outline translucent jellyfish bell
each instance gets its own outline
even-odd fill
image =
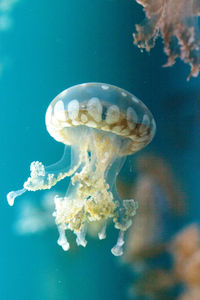
[[[65,151],[62,159],[57,164],[46,167],[39,161],[32,162],[30,167],[31,173],[22,190],[10,192],[7,197],[10,205],[14,205],[14,199],[26,191],[33,191],[45,189],[49,189],[59,181],[68,176],[72,178],[65,197],[56,196],[54,216],[60,235],[57,243],[66,251],[70,247],[65,234],[66,229],[72,230],[77,236],[77,244],[83,246],[87,243],[85,239],[88,223],[98,221],[103,225],[99,233],[99,239],[106,238],[106,224],[109,219],[113,220],[116,228],[120,230],[117,245],[111,249],[114,255],[119,255],[123,253],[122,247],[124,243],[124,232],[130,227],[132,217],[136,214],[137,204],[133,199],[120,199],[116,189],[116,178],[122,166],[127,155],[131,155],[146,146],[152,139],[155,133],[156,126],[152,115],[145,105],[129,92],[115,86],[99,83],[87,83],[71,87],[59,94],[50,104],[46,113],[46,126],[48,131],[53,138],[71,148],[72,157],[71,166],[67,170],[67,163],[69,159]]]

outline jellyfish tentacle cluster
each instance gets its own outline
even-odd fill
[[[123,255],[124,233],[130,226],[137,209],[137,202],[132,199],[122,200],[117,193],[115,181],[126,156],[134,153],[146,146],[153,138],[156,128],[154,118],[144,104],[130,93],[115,86],[99,83],[87,83],[72,87],[59,94],[49,105],[46,115],[46,127],[51,136],[56,140],[70,147],[76,158],[76,162],[71,162],[71,168],[67,170],[65,165],[59,164],[60,168],[46,167],[40,162],[31,162],[31,173],[22,190],[8,193],[8,201],[11,206],[14,202],[14,198],[28,190],[33,191],[44,189],[49,189],[59,181],[68,176],[72,177],[65,197],[55,196],[55,210],[53,216],[58,227],[59,235],[58,243],[64,250],[68,250],[70,246],[66,236],[66,231],[71,230],[77,235],[76,243],[85,247],[87,243],[85,238],[88,224],[94,222],[100,222],[102,226],[98,238],[103,239],[106,235],[106,225],[111,218],[114,222],[115,228],[119,230],[119,235],[117,243],[112,249],[113,255]]]
[[[168,60],[164,67],[173,66],[178,58],[190,66],[190,73],[187,79],[188,81],[192,77],[197,77],[200,70],[200,57],[199,53],[200,49],[200,35],[198,19],[200,15],[200,5],[199,0],[135,0],[143,7],[146,17],[140,25],[136,25],[136,32],[133,34],[134,42],[139,48],[144,49],[149,52],[155,45],[157,38],[160,36],[163,40],[164,51],[168,58]]]

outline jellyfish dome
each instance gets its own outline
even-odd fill
[[[131,225],[131,219],[136,214],[137,202],[132,199],[121,199],[117,192],[116,185],[116,178],[127,156],[139,151],[151,141],[155,133],[156,126],[153,116],[144,104],[129,92],[112,85],[101,83],[85,83],[68,88],[58,95],[50,104],[46,113],[46,126],[49,133],[55,140],[62,143],[67,147],[71,147],[71,161],[65,150],[62,159],[57,163],[48,167],[37,161],[31,163],[30,169],[31,173],[29,178],[24,184],[24,189],[10,192],[7,197],[10,205],[14,205],[14,199],[26,191],[33,191],[45,189],[49,189],[65,177],[72,177],[65,197],[56,196],[54,217],[59,231],[58,243],[64,250],[68,250],[70,246],[66,236],[66,230],[72,230],[77,236],[77,244],[85,246],[87,242],[85,238],[88,224],[96,221],[102,225],[98,235],[101,240],[106,237],[106,225],[109,220],[113,220],[115,228],[119,230],[119,235],[117,243],[112,249],[112,253],[117,256],[123,254],[124,233]]]

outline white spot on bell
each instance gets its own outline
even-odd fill
[[[101,88],[105,90],[108,90],[109,88],[109,86],[107,85],[102,85]]]
[[[113,105],[109,107],[107,111],[106,119],[106,123],[108,124],[112,124],[118,122],[120,117],[120,111],[118,107],[119,106]]]
[[[121,95],[124,97],[128,96],[127,95],[127,93],[123,92],[121,92]]]
[[[127,112],[127,119],[130,123],[131,122],[137,123],[138,122],[138,118],[137,114],[133,108],[132,107],[128,107]]]
[[[64,106],[64,104],[62,100],[60,100],[57,102],[56,103],[54,107],[54,116],[57,120],[61,121],[65,121],[67,119],[66,116]]]
[[[98,98],[94,97],[92,98],[88,101],[87,108],[89,114],[96,122],[100,122],[102,118],[102,106]]]
[[[70,101],[68,105],[68,115],[71,120],[73,120],[77,118],[79,113],[79,104],[78,100],[73,99],[75,100]]]
[[[132,95],[132,99],[135,103],[139,103],[140,101],[140,100],[133,96]]]
[[[148,115],[146,114],[144,114],[142,121],[142,125],[144,125],[148,127],[149,127],[150,123],[150,120]]]

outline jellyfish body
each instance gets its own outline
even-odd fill
[[[133,154],[148,144],[152,139],[155,133],[155,122],[152,115],[143,103],[130,93],[115,86],[99,83],[87,83],[71,87],[59,94],[50,104],[46,113],[46,127],[51,136],[56,140],[71,147],[72,158],[70,169],[66,168],[68,158],[65,151],[61,161],[54,165],[46,167],[40,162],[32,162],[30,167],[31,173],[22,190],[10,192],[7,197],[10,205],[14,205],[14,199],[26,191],[33,191],[45,189],[49,189],[65,177],[70,176],[71,180],[65,197],[56,196],[54,217],[60,234],[58,243],[65,250],[69,250],[69,244],[66,237],[65,231],[69,229],[77,235],[76,244],[86,246],[85,236],[88,223],[99,221],[102,225],[102,229],[99,233],[99,238],[103,239],[106,235],[106,223],[112,218],[116,228],[120,231],[117,243],[112,249],[113,255],[119,255],[123,253],[122,247],[124,243],[124,232],[130,227],[132,217],[136,214],[137,202],[132,199],[121,200],[117,193],[116,186],[116,178],[127,155]]]

